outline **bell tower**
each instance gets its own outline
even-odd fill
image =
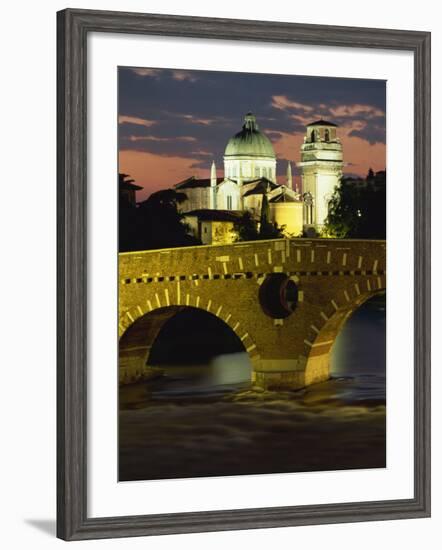
[[[337,135],[337,125],[323,120],[319,120],[306,126],[306,134],[304,138],[304,142],[301,146],[301,161],[298,165],[301,167],[302,189],[305,204],[304,211],[304,229],[315,229],[319,234],[323,227],[328,214],[329,204],[331,198],[342,177],[343,163],[343,156],[342,145]]]

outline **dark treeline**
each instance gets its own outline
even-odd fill
[[[343,238],[386,239],[386,171],[380,171],[375,173],[370,169],[365,179],[359,178],[343,177],[340,184],[336,189],[329,206],[329,213],[326,223],[325,234],[330,237]]]
[[[132,184],[127,175],[120,174],[119,213],[119,251],[123,252],[195,245],[201,244],[199,240],[188,234],[188,228],[183,221],[183,217],[178,211],[178,205],[186,199],[185,195],[170,189],[162,190],[152,194],[148,199],[137,204],[124,191],[128,184]]]

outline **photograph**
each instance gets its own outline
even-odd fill
[[[386,468],[386,80],[371,79],[118,66],[118,174],[114,174],[118,195],[118,408],[118,481],[128,481]]]
[[[442,165],[432,153],[442,146],[442,101],[442,28],[436,2],[396,4],[373,0],[369,9],[355,9],[354,1],[285,2],[125,1],[74,2],[73,8],[59,0],[43,3],[23,1],[3,5],[2,149],[5,170],[25,173],[19,184],[5,186],[2,205],[5,383],[16,377],[2,397],[3,547],[8,550],[60,550],[63,543],[87,541],[87,549],[205,550],[289,548],[313,550],[435,550],[442,538],[442,480],[436,465],[442,461],[442,401],[432,389],[442,386],[442,351],[436,343],[442,327],[437,304],[442,302],[442,249],[436,236],[441,235]],[[36,137],[28,143],[24,121]]]

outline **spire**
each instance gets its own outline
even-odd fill
[[[211,187],[216,187],[217,180],[216,169],[215,161],[212,161],[211,170],[211,178],[210,176],[211,182]]]
[[[216,166],[214,161],[212,161],[211,170],[210,184],[209,207],[211,209],[216,209],[217,207],[217,200],[216,196],[217,188],[216,190],[217,183]]]
[[[292,189],[293,185],[292,178],[292,172],[291,165],[290,161],[288,161],[287,168],[287,187],[290,189]]]

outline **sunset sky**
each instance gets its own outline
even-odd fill
[[[255,114],[259,127],[272,141],[278,161],[277,172],[279,183],[284,183],[288,159],[292,162],[292,168],[299,185],[299,170],[294,167],[300,159],[300,148],[307,123],[323,118],[338,125],[338,135],[342,141],[346,174],[365,175],[370,167],[376,171],[386,168],[386,106],[385,81],[281,75],[119,67],[119,171],[128,174],[144,189],[138,193],[137,200],[142,200],[155,191],[169,187],[190,176],[209,177],[211,161],[215,159],[218,177],[223,176],[223,155],[227,140],[241,129],[244,115],[249,111]]]

